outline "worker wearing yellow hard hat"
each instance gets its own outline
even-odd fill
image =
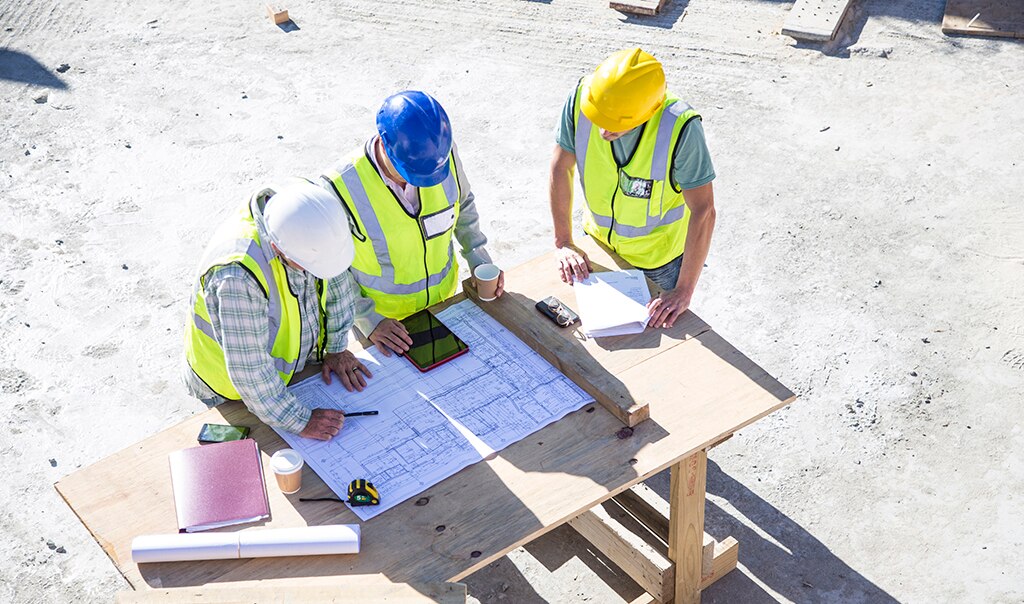
[[[665,290],[648,303],[651,326],[670,327],[689,306],[709,250],[715,219],[712,183],[715,175],[699,114],[687,103],[667,90],[662,64],[639,47],[615,52],[599,65],[594,73],[581,79],[564,106],[550,169],[550,200],[561,278],[568,283],[588,277],[590,267],[586,254],[573,245],[572,230],[573,173],[577,168],[588,209],[584,216],[584,232],[609,247]]]

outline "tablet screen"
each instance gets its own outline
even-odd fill
[[[421,370],[425,371],[457,356],[468,350],[468,346],[427,310],[423,310],[400,321],[405,325],[413,344],[405,355]]]

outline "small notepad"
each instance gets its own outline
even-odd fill
[[[256,442],[250,438],[229,442],[209,444],[177,451],[169,455],[171,479],[179,532],[194,532],[258,521],[269,517],[269,506],[259,451]]]
[[[632,269],[628,270],[592,273],[585,279],[574,284],[574,288],[583,332],[592,337],[602,337],[640,333],[646,328],[649,318],[647,303],[650,299],[650,291],[644,274],[641,270]]]

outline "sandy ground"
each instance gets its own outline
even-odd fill
[[[676,0],[656,19],[625,18],[600,0],[411,0],[407,2],[294,0],[286,4],[300,29],[287,32],[269,23],[258,2],[1,0],[0,21],[0,453],[8,477],[0,488],[0,602],[107,601],[127,584],[51,486],[59,478],[203,409],[175,381],[191,268],[214,224],[268,177],[314,174],[369,135],[376,106],[389,93],[411,86],[432,91],[447,107],[497,260],[508,267],[549,249],[552,237],[546,207],[546,171],[557,114],[574,81],[614,49],[640,44],[664,61],[672,88],[701,111],[716,165],[717,232],[694,308],[709,324],[801,395],[799,402],[743,431],[710,455],[708,532],[739,538],[741,568],[705,592],[704,602],[1024,602],[1020,561],[1024,483],[1022,396],[1024,381],[1024,45],[1019,41],[949,38],[939,31],[943,0],[857,0],[836,44],[803,46],[778,33],[791,4],[766,0]],[[565,526],[468,578],[470,594],[481,602],[616,602],[636,598],[640,590]],[[648,482],[664,494],[667,477]]]

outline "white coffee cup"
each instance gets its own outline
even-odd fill
[[[497,282],[501,272],[500,268],[493,264],[486,263],[476,266],[473,272],[476,282],[478,291],[479,299],[483,301],[491,301],[496,298]]]
[[[301,489],[302,471],[304,465],[304,461],[298,452],[289,448],[276,451],[271,457],[271,465],[278,483],[279,487],[284,494],[292,494]]]

